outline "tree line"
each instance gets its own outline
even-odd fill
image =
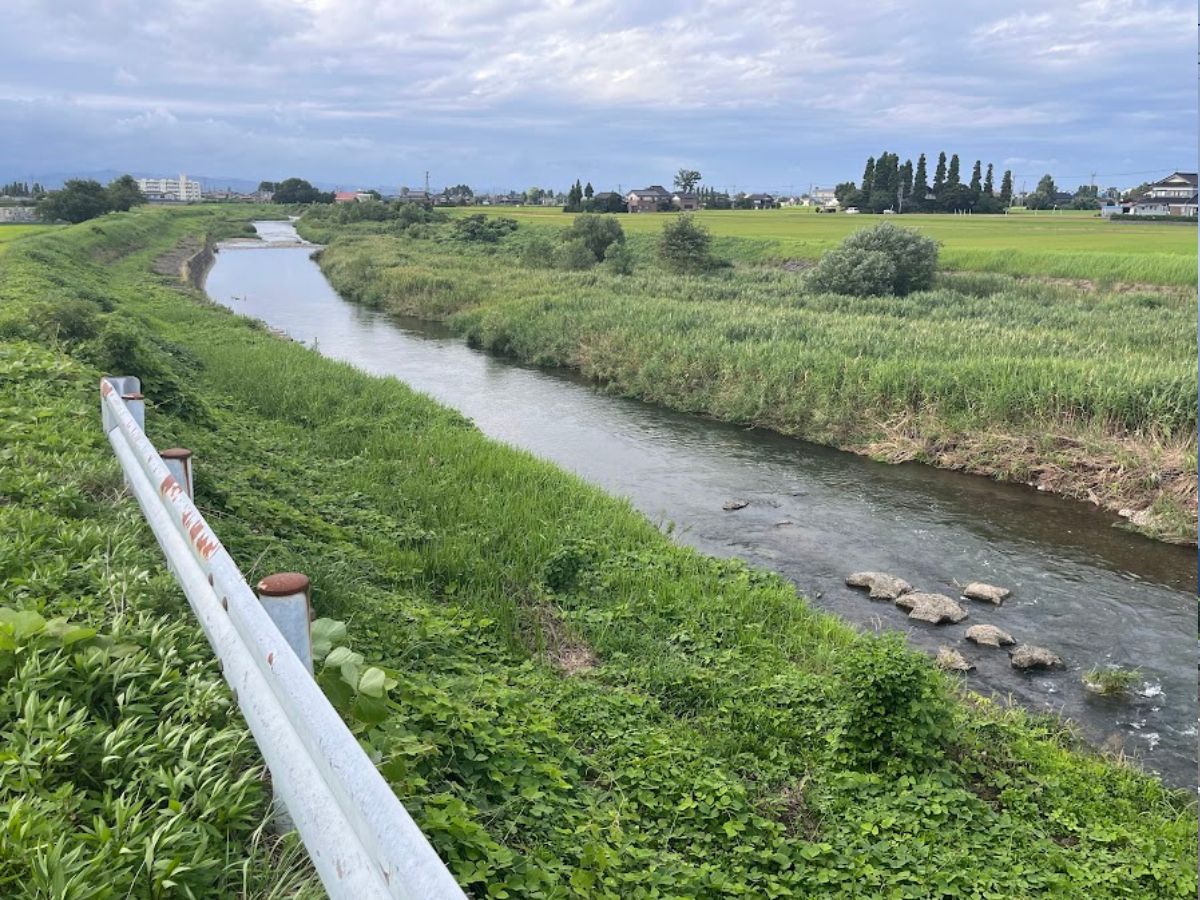
[[[106,187],[94,179],[68,179],[61,189],[45,193],[36,205],[36,213],[42,221],[77,223],[111,212],[123,212],[148,201],[132,176],[127,174],[111,181]]]
[[[931,183],[925,154],[920,154],[915,166],[910,158],[901,163],[898,154],[885,151],[877,157],[868,157],[860,185],[852,181],[836,185],[835,195],[842,206],[881,213],[888,209],[898,213],[919,212],[959,212],[998,213],[1013,204],[1013,182],[1011,170],[1004,170],[998,191],[995,184],[995,167],[990,162],[984,171],[981,160],[975,160],[968,183],[963,183],[959,156],[955,153],[948,158],[944,151],[939,154]]]
[[[40,183],[34,182],[31,186],[28,182],[14,181],[0,186],[0,196],[19,198],[31,198],[35,199],[46,193],[44,187]]]

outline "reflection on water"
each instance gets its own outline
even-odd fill
[[[928,651],[943,643],[957,647],[979,667],[967,680],[976,689],[1012,696],[1030,708],[1060,712],[1078,721],[1092,741],[1122,746],[1179,785],[1195,784],[1195,555],[1115,529],[1110,515],[1028,489],[913,465],[891,466],[764,432],[747,430],[603,394],[570,373],[546,372],[473,350],[439,325],[391,319],[338,298],[304,248],[268,249],[239,246],[220,251],[206,288],[213,299],[374,374],[394,376],[472,418],[484,433],[540,455],[631,501],[654,521],[676,524],[676,537],[709,553],[734,555],[785,574],[819,605],[863,626],[901,629]],[[963,625],[935,627],[907,621],[902,611],[844,587],[844,575],[863,568],[890,571],[927,590],[955,594],[955,584],[979,579],[1010,587],[1014,596],[1001,608],[969,602],[970,617]],[[992,622],[1026,641],[1046,645],[1067,660],[1067,671],[1024,676],[1011,668],[1006,653],[964,643],[966,626]],[[1118,704],[1086,693],[1079,684],[1082,671],[1111,664],[1139,667],[1145,676],[1141,696]],[[259,223],[260,230],[281,243],[297,239],[288,223]],[[723,502],[736,496],[751,503],[738,512],[723,512]]]

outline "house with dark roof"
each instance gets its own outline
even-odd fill
[[[1129,215],[1197,216],[1197,173],[1177,171],[1150,186],[1146,193],[1129,207]]]
[[[646,188],[631,191],[625,196],[629,213],[668,211],[672,204],[671,194],[660,185],[652,185]]]
[[[747,194],[743,199],[751,208],[760,209],[772,208],[777,205],[775,197],[772,195],[761,193]]]

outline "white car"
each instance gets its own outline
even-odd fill
[[[860,210],[856,207],[850,207],[845,210],[845,214],[859,214]]]

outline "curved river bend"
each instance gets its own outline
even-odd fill
[[[1194,552],[1113,529],[1113,518],[1088,506],[1038,494],[1032,490],[912,464],[893,466],[761,431],[751,431],[604,394],[571,374],[536,369],[471,349],[441,326],[389,317],[344,301],[333,291],[288,222],[258,222],[262,242],[222,245],[205,287],[213,300],[373,374],[395,377],[470,416],[485,434],[536,453],[631,501],[655,522],[675,524],[677,538],[708,553],[735,556],[785,574],[816,604],[861,626],[902,629],[916,645],[934,652],[941,643],[956,647],[979,667],[966,680],[975,690],[1011,696],[1029,708],[1058,712],[1077,721],[1092,742],[1122,749],[1179,786],[1196,784],[1196,568]],[[971,617],[962,625],[937,627],[908,621],[904,612],[844,586],[845,574],[866,568],[894,572],[920,588],[957,595],[955,584],[980,579],[1009,587],[1014,594],[1001,608],[965,601]],[[1028,675],[1012,670],[1005,652],[967,644],[962,633],[974,623],[994,623],[1023,640],[1048,646],[1066,660],[1066,671]],[[1118,702],[1088,694],[1079,683],[1083,671],[1111,664],[1138,667],[1143,677],[1134,698]],[[721,505],[733,497],[751,502],[742,511],[724,512]]]

